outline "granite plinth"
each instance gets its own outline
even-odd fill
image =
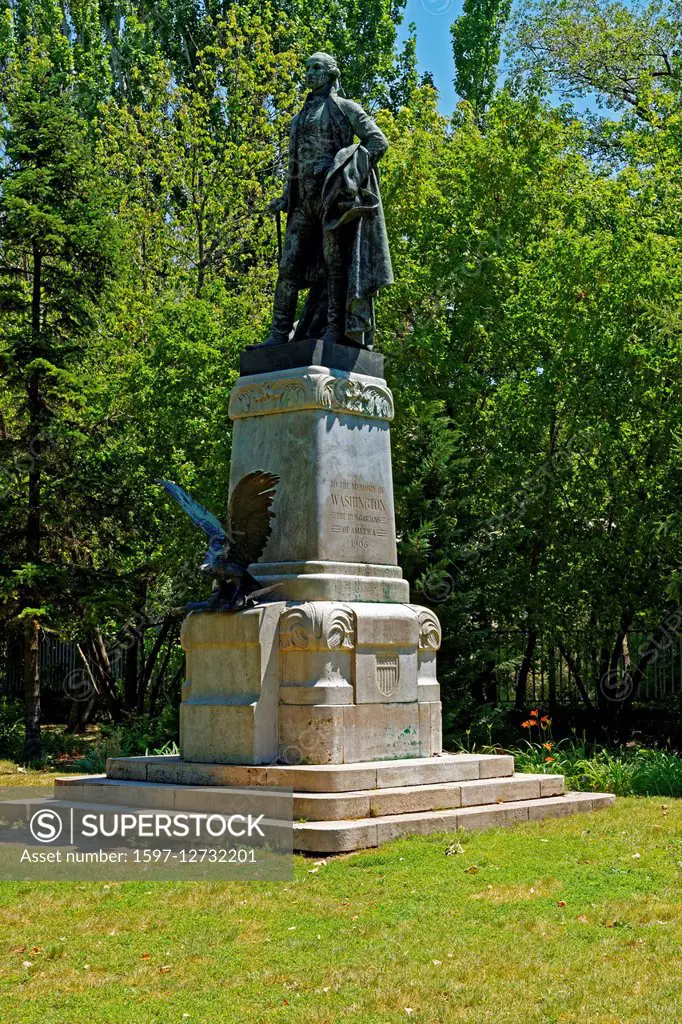
[[[245,350],[240,357],[240,372],[242,376],[258,374],[304,366],[332,367],[339,370],[352,371],[380,378],[384,377],[384,357],[380,353],[357,346],[336,344],[318,339],[306,339],[275,346],[267,345],[253,346]]]

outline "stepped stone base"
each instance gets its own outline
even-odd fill
[[[506,755],[444,754],[438,757],[359,763],[343,765],[256,766],[186,763],[176,757],[117,758],[109,760],[107,776],[67,777],[56,781],[55,795],[79,803],[155,810],[202,811],[218,813],[231,811],[240,800],[252,810],[268,814],[276,789],[293,790],[294,849],[307,852],[338,853],[373,847],[402,835],[488,828],[600,809],[615,803],[612,794],[565,793],[563,776],[514,774],[513,758]]]
[[[614,795],[570,792],[556,797],[515,801],[501,804],[393,815],[349,821],[295,823],[294,828],[294,849],[298,851],[333,854],[374,847],[393,839],[408,835],[423,835],[440,832],[453,832],[459,830],[482,830],[552,817],[562,817],[575,813],[591,812],[613,806],[615,799]]]

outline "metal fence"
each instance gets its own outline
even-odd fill
[[[580,703],[582,699],[576,680],[576,672],[592,701],[598,704],[598,690],[601,684],[599,654],[583,637],[573,638],[566,645],[572,665],[567,661],[556,644],[547,641],[540,637],[536,644],[527,679],[526,693],[528,701],[540,704],[563,703],[569,704]],[[657,647],[653,658],[649,663],[637,692],[637,701],[656,702],[677,695],[682,695],[682,636],[669,637],[666,645]],[[492,667],[498,704],[514,704],[528,634],[519,631],[496,634],[492,637],[488,665]],[[625,677],[628,667],[636,667],[649,636],[644,633],[630,633],[627,638],[623,655],[620,659],[617,670],[616,684]],[[614,681],[608,680],[613,687]]]
[[[83,668],[82,660],[76,644],[62,640],[43,632],[40,637],[39,648],[41,687],[45,692],[58,694],[64,692],[66,682],[75,671]],[[10,635],[0,636],[0,695],[20,698],[23,693],[23,650],[20,638]],[[123,652],[116,650],[110,653],[111,667],[115,678],[120,676],[123,670]]]
[[[597,690],[600,684],[598,655],[583,638],[572,638],[566,644],[574,664],[573,668],[562,655],[557,645],[539,637],[537,642],[527,678],[526,696],[529,702],[541,704],[581,702],[581,694],[575,678],[575,668],[592,700],[597,704]],[[492,680],[497,703],[513,704],[528,635],[520,630],[494,633],[490,638],[485,660]],[[659,647],[654,658],[648,665],[638,693],[638,701],[656,702],[675,695],[682,695],[682,636],[669,637],[666,646]],[[61,693],[71,673],[83,667],[77,646],[44,633],[40,637],[40,666],[42,686],[46,692]],[[0,637],[0,695],[20,698],[23,690],[23,655],[20,639],[6,635]],[[621,677],[625,674],[628,651],[632,662],[636,664],[648,635],[639,633],[628,635],[625,655],[620,662],[618,672]],[[110,652],[112,670],[115,678],[122,678],[124,651],[116,649]]]

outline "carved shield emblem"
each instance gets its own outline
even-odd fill
[[[399,679],[399,659],[397,655],[376,655],[376,675],[378,688],[382,695],[389,698],[395,691],[398,685]]]

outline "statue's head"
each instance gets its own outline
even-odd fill
[[[335,58],[325,52],[316,52],[306,62],[306,83],[309,89],[314,90],[321,89],[328,85],[338,82],[340,71]]]

